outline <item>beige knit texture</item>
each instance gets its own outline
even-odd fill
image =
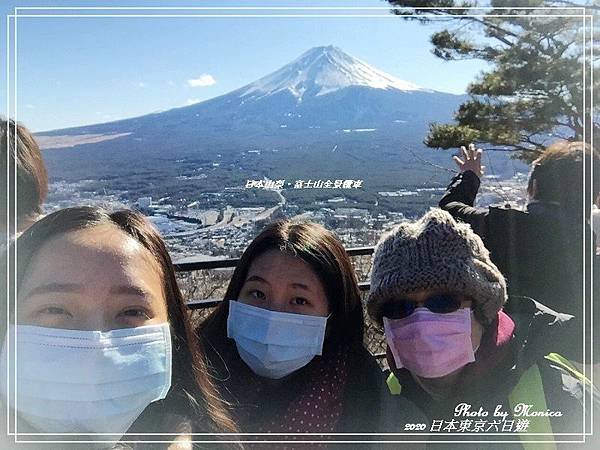
[[[490,259],[489,253],[479,236],[474,233],[468,224],[458,222],[447,212],[437,208],[429,210],[419,221],[402,223],[383,236],[376,247],[371,277],[371,288],[368,299],[368,312],[375,321],[381,324],[382,320],[381,312],[384,302],[398,300],[408,294],[426,290],[438,292],[452,292],[462,294],[473,300],[475,317],[485,326],[494,319],[506,300],[506,283],[504,277]]]

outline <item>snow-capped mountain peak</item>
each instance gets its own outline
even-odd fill
[[[379,89],[394,89],[404,91],[426,91],[417,85],[401,80],[381,71],[333,46],[313,47],[295,60],[276,71],[240,89],[240,97],[245,98],[249,96],[254,98],[263,97],[287,90],[301,101],[305,95],[319,96],[352,86],[361,86]]]

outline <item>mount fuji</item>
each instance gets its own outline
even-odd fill
[[[453,113],[467,97],[423,88],[381,71],[333,46],[314,47],[278,70],[226,94],[192,105],[118,121],[40,133],[41,148],[61,149],[43,152],[53,179],[72,181],[87,179],[103,180],[115,187],[134,195],[166,196],[176,191],[181,198],[193,198],[199,191],[216,192],[228,187],[244,185],[246,180],[267,177],[274,179],[364,179],[365,190],[360,194],[374,201],[368,192],[384,191],[393,186],[405,185],[418,186],[447,183],[448,173],[434,168],[441,164],[451,168],[452,162],[446,153],[424,148],[423,141],[430,122],[452,122]],[[500,162],[494,168],[501,170]]]
[[[189,106],[119,121],[43,133],[43,136],[99,134],[119,135],[119,139],[143,138],[149,135],[155,136],[159,130],[168,130],[169,136],[186,140],[193,135],[201,141],[207,137],[217,138],[225,133],[229,139],[232,132],[242,137],[296,131],[310,134],[317,130],[372,129],[392,129],[401,127],[414,133],[425,130],[429,122],[451,120],[452,113],[465,97],[426,89],[394,77],[373,67],[333,46],[311,48],[295,60],[276,71],[256,81],[224,95]]]

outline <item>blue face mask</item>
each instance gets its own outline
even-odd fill
[[[13,379],[10,384],[11,395],[6,394],[7,383],[3,381],[1,387],[4,400],[17,410],[19,416],[40,432],[53,433],[111,433],[120,437],[151,402],[165,398],[171,384],[171,338],[169,325],[165,323],[103,332],[59,329],[20,325],[9,328],[8,334],[13,340],[15,330],[17,347],[16,402],[13,390]],[[2,364],[7,364],[6,341],[3,347]],[[14,360],[14,352],[10,362],[12,375]],[[6,374],[6,366],[0,373]]]
[[[245,304],[238,301],[230,301],[227,328],[228,337],[234,339],[241,358],[257,375],[273,379],[280,379],[307,365],[317,354],[321,356],[327,322],[327,317],[277,312]]]

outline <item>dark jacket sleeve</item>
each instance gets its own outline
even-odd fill
[[[449,212],[453,217],[469,224],[477,234],[484,238],[485,235],[485,225],[488,214],[488,210],[483,208],[477,208],[473,207],[480,184],[479,178],[473,171],[467,171],[458,174],[453,178],[448,186],[446,191],[439,203],[439,207]]]

